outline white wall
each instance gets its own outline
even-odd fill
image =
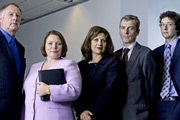
[[[28,70],[30,66],[34,63],[41,61],[46,59],[41,55],[41,53],[40,48],[42,40],[47,32],[53,29],[60,31],[64,36],[67,43],[68,47],[67,59],[72,59],[76,61],[80,61],[82,57],[80,49],[83,42],[87,33],[90,28],[91,27],[95,25],[99,25],[106,28],[110,33],[111,35],[116,49],[120,47],[120,40],[118,32],[119,32],[120,9],[120,1],[118,0],[90,0],[88,1],[83,3],[63,10],[52,14],[33,21],[22,25],[16,35],[17,39],[23,44],[26,50],[26,57],[27,69],[25,70]]]
[[[172,0],[174,1],[170,0],[149,0],[148,3],[148,46],[152,49],[153,49],[165,43],[165,39],[162,37],[159,25],[159,18],[160,14],[168,10],[174,11],[180,13],[180,0]]]
[[[142,45],[143,45],[147,46],[148,40],[148,27],[147,29],[148,23],[148,0],[119,0],[121,1],[120,8],[120,17],[124,17],[122,16],[129,14],[135,15],[139,18],[140,22],[140,31],[139,35],[138,35],[136,40]]]

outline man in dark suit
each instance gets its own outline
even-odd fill
[[[139,26],[140,28],[140,22],[137,16],[131,15],[126,15],[121,19],[119,29],[119,33],[123,42],[123,48],[120,49],[115,52],[114,55],[119,58],[120,62],[121,76],[123,76],[121,80],[120,81],[120,85],[122,86],[122,90],[120,96],[122,103],[122,109],[121,114],[122,112],[122,119],[120,120],[146,120],[150,119],[152,120],[156,120],[155,116],[152,112],[154,109],[157,102],[156,91],[156,65],[153,57],[152,52],[149,48],[141,45],[137,42],[136,43],[136,38],[138,35],[140,31]],[[125,55],[126,53],[126,49],[128,49],[128,51],[127,55]]]
[[[180,15],[177,13],[173,11],[165,11],[167,12],[163,12],[160,16],[160,27],[162,36],[165,38],[165,44],[157,48],[153,51],[155,54],[158,67],[159,77],[161,84],[159,95],[160,101],[158,105],[158,119],[161,120],[180,120],[180,70],[180,41],[178,37],[179,35],[180,37]]]
[[[22,101],[22,89],[24,74],[25,68],[24,47],[16,40],[15,35],[15,34],[19,28],[21,19],[21,10],[17,4],[13,3],[9,3],[1,8],[0,11],[0,120],[20,120],[20,116],[22,105],[21,107]]]

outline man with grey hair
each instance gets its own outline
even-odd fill
[[[140,29],[140,22],[137,16],[131,15],[126,15],[121,19],[119,29],[119,33],[123,43],[123,48],[122,48],[118,50],[113,54],[120,60],[120,66],[119,66],[121,74],[121,79],[119,84],[121,85],[122,90],[120,95],[120,99],[122,111],[121,110],[122,116],[121,120],[149,120],[147,119],[156,120],[154,115],[153,117],[151,111],[155,109],[156,105],[155,103],[157,103],[156,96],[156,65],[153,57],[152,52],[149,48],[141,45],[136,41],[136,37],[139,35]]]
[[[20,120],[20,116],[22,105],[22,91],[23,81],[25,69],[25,63],[24,52],[25,50],[23,46],[16,40],[15,35],[15,34],[18,30],[20,26],[21,18],[21,14],[22,12],[18,5],[14,3],[10,3],[5,5],[0,9],[0,62],[0,120]]]

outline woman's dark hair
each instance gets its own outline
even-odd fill
[[[107,55],[112,54],[114,50],[114,46],[110,35],[108,31],[104,28],[99,26],[93,26],[89,31],[82,45],[81,50],[83,57],[83,59],[88,60],[92,60],[92,55],[91,44],[91,40],[98,36],[98,34],[103,33],[105,34],[107,45],[104,53],[103,54],[103,55]]]

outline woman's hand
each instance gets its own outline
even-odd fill
[[[92,120],[91,116],[89,115],[93,115],[90,111],[86,110],[82,112],[80,116],[80,120]]]
[[[37,93],[39,96],[43,96],[48,94],[48,85],[43,82],[37,82]]]

